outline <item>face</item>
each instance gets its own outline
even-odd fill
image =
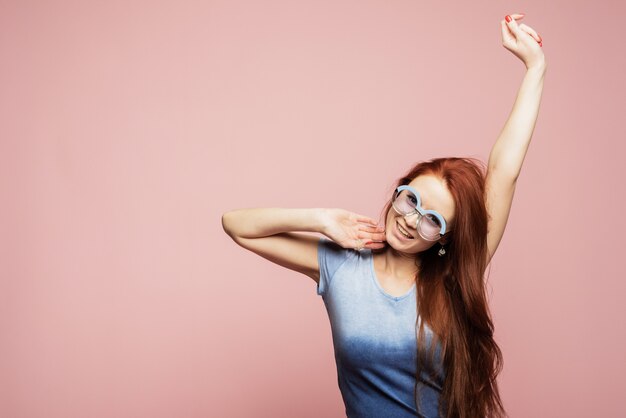
[[[414,214],[407,216],[399,215],[392,207],[388,213],[386,221],[385,233],[388,244],[399,252],[416,253],[426,250],[438,242],[445,243],[448,232],[439,241],[427,241],[420,236],[416,228],[416,222],[419,216],[418,214]],[[455,212],[455,207],[453,197],[440,178],[430,175],[421,175],[408,184],[420,193],[421,205],[424,210],[434,210],[443,216],[446,222],[448,231],[452,229],[452,223]],[[399,223],[413,238],[411,239],[404,237],[397,227]]]

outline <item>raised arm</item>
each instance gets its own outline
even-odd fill
[[[487,262],[489,263],[499,244],[504,232],[510,211],[517,179],[520,174],[523,162],[529,146],[538,115],[546,69],[546,63],[541,47],[538,43],[541,40],[533,29],[523,24],[518,25],[515,19],[521,19],[522,15],[512,15],[513,19],[509,22],[501,21],[503,44],[525,63],[527,69],[512,110],[490,153],[486,178],[486,204],[489,216],[487,243],[488,243],[488,255]]]

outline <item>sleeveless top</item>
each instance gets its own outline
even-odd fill
[[[420,413],[417,412],[414,391],[416,380],[416,325],[417,316],[415,283],[408,293],[401,296],[393,296],[384,291],[375,274],[372,249],[354,250],[344,248],[326,237],[321,237],[318,243],[318,258],[320,274],[317,292],[322,298],[330,320],[339,387],[348,418],[371,418],[438,417],[439,396],[443,386],[443,373],[441,367],[436,367],[436,379],[431,378],[425,370],[421,371],[419,390]],[[425,324],[425,333],[427,344],[431,343],[433,334],[430,328]],[[435,350],[435,360],[440,361],[441,351],[438,343]]]

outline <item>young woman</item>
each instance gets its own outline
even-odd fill
[[[439,158],[418,163],[397,181],[393,195],[383,210],[384,227],[371,218],[342,209],[309,209],[263,208],[234,210],[223,214],[223,228],[237,244],[273,262],[311,277],[317,284],[317,293],[322,296],[330,318],[340,388],[348,417],[501,417],[505,415],[496,379],[502,367],[502,355],[493,337],[494,329],[485,293],[484,273],[503,235],[518,178],[537,118],[546,67],[540,38],[532,28],[516,22],[524,16],[516,13],[501,21],[503,45],[523,61],[527,70],[510,116],[492,150],[486,168],[477,160],[470,158]],[[322,238],[295,231],[319,232]]]

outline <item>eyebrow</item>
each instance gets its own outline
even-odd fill
[[[427,201],[428,199],[424,199],[424,195],[423,194],[419,189],[415,188],[415,190],[417,190],[420,196],[421,206],[421,207],[426,210],[433,210],[440,214],[446,221],[447,222],[449,222],[449,217],[445,216],[440,210],[433,209],[424,207],[424,204],[425,200]]]
[[[429,208],[425,208],[424,206],[425,201],[428,201],[428,199],[424,199],[424,197],[422,193],[418,191],[420,194],[421,207],[424,209],[430,210],[434,210],[441,214],[441,212],[434,209]]]
[[[447,220],[450,219],[441,212],[441,211],[434,209],[426,208],[423,204],[421,205],[422,209],[427,210],[433,210],[438,213],[445,219],[446,223],[450,222]]]
[[[424,199],[424,197],[423,193],[420,189],[416,187],[410,186],[418,192],[420,197],[420,205],[423,209],[428,210],[433,210],[440,214],[448,223],[449,219],[449,218],[442,213],[441,211],[434,209],[424,207],[424,202],[428,200],[429,199]]]
[[[441,215],[446,221],[447,222],[449,222],[449,217],[445,216],[440,210],[428,208],[424,207],[424,199],[423,201],[422,196],[420,193],[421,205],[422,209],[429,210],[433,210]]]

